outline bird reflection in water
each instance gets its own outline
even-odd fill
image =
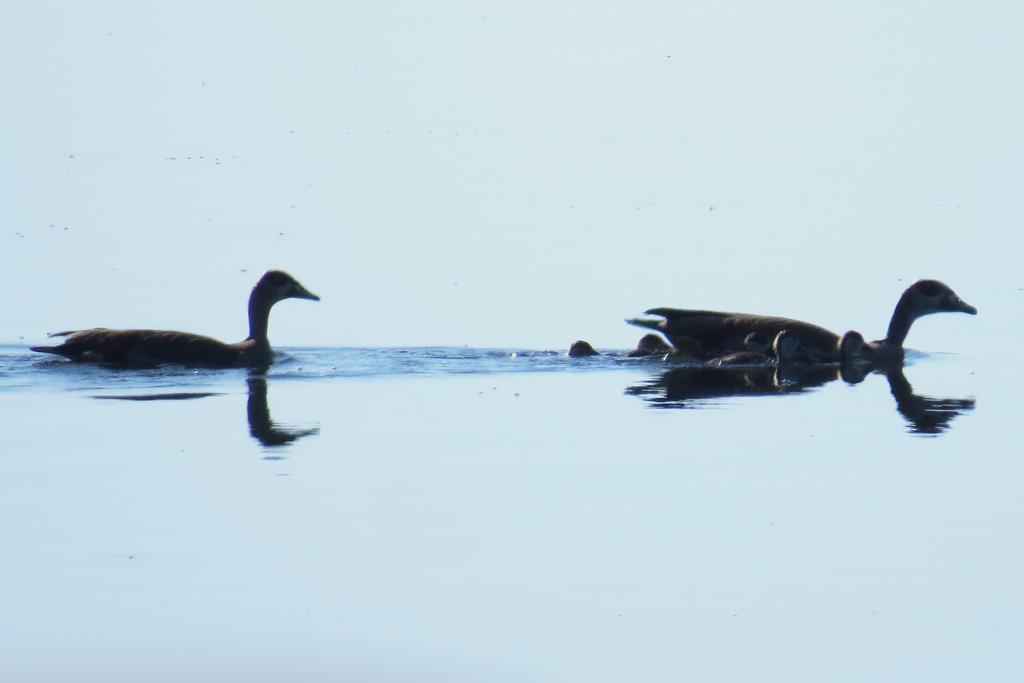
[[[271,419],[267,398],[267,382],[264,376],[249,375],[248,382],[247,416],[251,435],[264,446],[270,447],[285,446],[303,437],[319,434],[319,427],[299,429],[278,425]]]
[[[938,435],[949,429],[952,419],[975,408],[975,399],[937,398],[916,394],[904,374],[901,362],[887,365],[854,364],[830,365],[799,364],[759,368],[737,368],[679,367],[667,370],[645,382],[627,388],[625,393],[642,397],[651,407],[681,409],[698,407],[710,400],[741,396],[779,396],[806,392],[838,379],[854,384],[864,381],[870,373],[882,374],[888,383],[898,411],[907,421],[910,433],[925,435]]]
[[[252,372],[247,379],[248,389],[246,412],[250,435],[265,447],[280,447],[289,445],[297,440],[306,436],[319,434],[319,427],[297,428],[280,425],[274,422],[270,413],[267,397],[267,384],[265,376]],[[168,392],[164,393],[129,394],[121,395],[94,395],[93,398],[105,400],[148,401],[187,400],[221,395],[217,392]]]
[[[897,410],[907,419],[910,431],[915,434],[932,435],[940,434],[948,429],[952,420],[959,415],[975,408],[975,399],[937,398],[915,394],[911,385],[903,373],[901,367],[895,367],[884,372],[892,394],[896,401]]]

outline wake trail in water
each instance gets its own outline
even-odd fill
[[[623,351],[606,351],[603,355],[586,358],[569,358],[564,350],[483,349],[460,347],[425,347],[403,348],[377,347],[354,347],[350,348],[280,348],[274,363],[264,375],[269,379],[368,378],[398,376],[453,376],[529,372],[584,371],[622,369],[661,362],[654,358],[626,358]],[[19,346],[0,346],[0,391],[35,390],[84,390],[217,385],[246,377],[250,372],[245,368],[222,369],[197,369],[171,365],[148,369],[116,369],[39,355]]]

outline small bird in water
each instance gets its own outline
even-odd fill
[[[874,355],[874,351],[859,332],[852,330],[843,334],[838,343],[838,347],[840,359],[843,362],[870,361]]]
[[[598,351],[595,350],[591,344],[583,340],[578,340],[569,347],[568,356],[574,358],[600,355]]]
[[[770,367],[790,362],[799,361],[800,344],[798,336],[789,330],[781,330],[771,342],[767,349],[763,349],[763,340],[759,333],[751,333],[748,337],[750,344],[749,349],[714,358],[705,363],[705,367],[712,368],[743,367]]]
[[[771,352],[774,340],[767,332],[761,331],[756,331],[748,334],[744,337],[743,344],[745,350],[763,353]]]
[[[272,270],[265,273],[252,289],[248,302],[249,336],[242,341],[228,344],[212,338],[192,333],[166,330],[120,329],[97,328],[54,333],[48,336],[66,338],[60,345],[31,347],[32,351],[55,354],[77,361],[124,367],[150,367],[171,363],[194,367],[263,367],[273,362],[273,353],[267,334],[270,310],[276,302],[290,298],[295,298],[319,301],[319,297],[309,291],[289,274],[279,270]]]
[[[643,357],[669,354],[674,352],[674,349],[660,337],[654,334],[647,334],[640,339],[636,348],[625,355],[628,357]]]

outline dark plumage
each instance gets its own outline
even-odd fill
[[[802,360],[800,341],[796,334],[788,330],[782,330],[773,339],[767,350],[762,349],[763,341],[760,335],[753,333],[747,335],[745,341],[747,349],[711,359],[705,363],[705,367],[712,368],[720,368],[737,367],[742,368],[775,366],[791,362],[798,362]]]
[[[209,337],[185,332],[160,330],[94,328],[83,330],[54,333],[49,336],[66,337],[60,345],[30,347],[34,351],[61,355],[74,361],[89,362],[126,367],[149,367],[172,363],[195,367],[255,367],[269,365],[274,357],[267,335],[270,308],[277,302],[290,297],[319,301],[319,297],[306,289],[290,275],[282,271],[272,270],[262,276],[251,292],[248,305],[249,335],[244,341],[228,344]]]
[[[851,330],[843,334],[838,343],[837,348],[841,362],[870,361],[874,355],[874,351],[859,332]]]
[[[573,358],[582,357],[587,357],[600,355],[598,351],[595,350],[591,344],[583,340],[578,340],[569,347],[568,356]]]
[[[711,311],[664,308],[648,309],[647,314],[660,316],[665,319],[634,319],[626,322],[659,331],[676,347],[698,347],[705,357],[744,348],[744,338],[753,333],[763,333],[773,337],[784,328],[798,334],[801,348],[810,362],[830,362],[840,360],[840,337],[827,329],[805,322],[782,317]],[[868,344],[876,360],[901,359],[903,354],[903,343],[914,320],[924,315],[939,312],[963,312],[973,315],[978,311],[965,302],[948,286],[936,280],[918,280],[903,293],[892,315],[886,337]]]
[[[767,354],[772,348],[774,339],[765,332],[761,331],[756,331],[748,334],[744,337],[743,345],[746,350],[756,352]]]
[[[647,334],[640,339],[636,348],[625,355],[628,357],[643,357],[655,355],[660,356],[673,353],[674,349],[660,337],[654,334]]]

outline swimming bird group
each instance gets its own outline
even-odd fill
[[[814,324],[784,317],[690,309],[654,308],[644,313],[658,317],[627,320],[631,324],[651,329],[666,337],[668,342],[655,334],[645,335],[630,356],[683,355],[700,360],[712,368],[774,365],[790,363],[902,362],[904,342],[915,319],[936,312],[978,313],[976,308],[966,303],[948,286],[936,280],[918,280],[902,294],[891,317],[885,338],[867,343],[859,332],[850,331],[841,336]],[[270,365],[274,357],[267,334],[270,311],[274,304],[288,298],[320,300],[293,277],[279,269],[266,272],[254,286],[248,301],[249,335],[241,342],[227,343],[202,335],[168,330],[94,328],[53,333],[52,337],[64,337],[59,345],[29,347],[34,351],[59,355],[77,361],[124,367],[149,367],[170,363],[196,367],[258,367]],[[599,354],[588,342],[578,340],[568,352],[574,358]]]
[[[675,355],[702,361],[709,367],[748,366],[787,363],[842,363],[859,362],[886,364],[903,362],[904,343],[914,321],[925,315],[942,312],[959,312],[976,315],[977,309],[964,301],[948,286],[936,280],[921,279],[904,291],[892,313],[885,338],[867,343],[859,332],[852,330],[840,335],[817,325],[786,317],[692,309],[654,308],[644,312],[659,318],[639,318],[627,320],[630,324],[654,330],[664,336],[671,345],[658,346],[659,337],[645,336],[631,356],[656,355]]]
[[[914,321],[925,315],[941,312],[961,312],[975,315],[977,309],[964,301],[949,287],[938,280],[918,280],[906,289],[900,298],[891,317],[886,336],[879,340],[857,346],[859,335],[855,332],[847,339],[816,325],[788,318],[739,313],[667,308],[649,309],[645,314],[661,316],[662,320],[643,318],[628,320],[632,324],[656,330],[664,334],[675,347],[698,349],[705,354],[735,349],[747,335],[756,332],[773,336],[786,329],[797,334],[802,348],[811,362],[833,362],[860,355],[881,360],[900,360],[903,356],[903,344]]]

